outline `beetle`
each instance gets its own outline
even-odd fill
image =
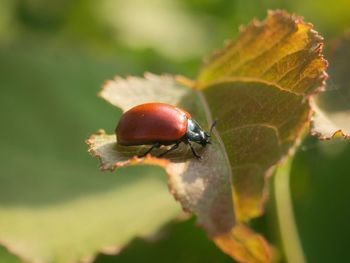
[[[162,103],[154,103],[156,102],[138,105],[125,112],[120,119],[115,131],[118,144],[126,146],[147,145],[152,145],[144,154],[137,156],[141,158],[145,156],[155,148],[159,148],[163,145],[166,146],[171,145],[173,146],[156,157],[161,157],[170,152],[178,148],[180,143],[183,142],[189,146],[193,154],[197,159],[201,159],[194,149],[191,143],[192,142],[198,143],[204,147],[209,144],[212,131],[216,124],[215,120],[212,125],[209,132],[205,132],[197,122],[192,117],[188,112],[173,105]]]

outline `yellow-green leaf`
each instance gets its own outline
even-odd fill
[[[204,65],[198,77],[198,84],[200,87],[230,77],[270,83],[278,88],[302,95],[314,93],[323,88],[326,75],[324,72],[327,64],[320,54],[322,47],[322,38],[312,28],[311,24],[303,22],[302,18],[298,16],[289,14],[283,11],[270,11],[266,20],[261,22],[256,20],[246,27],[242,27],[239,35],[236,40],[231,42],[222,50],[215,53]]]

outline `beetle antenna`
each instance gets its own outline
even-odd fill
[[[209,133],[209,136],[211,136],[213,130],[217,123],[217,119],[215,119],[211,126]]]

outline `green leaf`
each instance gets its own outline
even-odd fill
[[[350,211],[349,207],[350,193],[349,189],[350,181],[349,173],[350,169],[350,164],[349,160],[350,152],[350,145],[348,140],[345,144],[343,139],[327,141],[318,141],[316,138],[309,136],[305,142],[307,149],[298,151],[294,159],[290,176],[291,180],[290,185],[292,193],[293,203],[293,208],[301,242],[307,262],[341,262],[348,256],[349,252],[348,240],[350,235],[349,221],[350,217]],[[323,238],[314,238],[321,233]]]
[[[108,108],[95,97],[98,85],[119,66],[112,61],[101,61],[82,54],[54,52],[41,47],[37,48],[11,46],[11,49],[0,49],[0,62],[1,82],[3,86],[0,102],[7,110],[0,113],[2,119],[6,124],[0,130],[2,169],[0,176],[0,244],[6,246],[8,250],[28,262],[50,262],[57,263],[76,262],[92,258],[99,251],[115,253],[136,237],[154,237],[159,229],[179,215],[181,211],[168,193],[163,170],[148,167],[123,169],[118,177],[107,174],[103,176],[96,168],[95,163],[86,153],[86,146],[82,140],[87,137],[87,131],[100,126],[114,126],[120,112]],[[7,254],[1,253],[0,262],[12,262]]]
[[[154,100],[154,94],[159,93],[157,100],[180,106],[187,110],[204,126],[211,123],[214,118],[218,120],[217,128],[214,133],[213,144],[203,149],[198,149],[203,157],[203,161],[198,161],[192,157],[185,146],[165,158],[156,158],[149,155],[142,159],[135,156],[146,149],[142,147],[120,147],[115,140],[115,136],[101,133],[92,136],[88,141],[91,153],[101,159],[103,169],[110,169],[131,164],[154,164],[163,167],[167,172],[170,191],[181,204],[184,209],[197,214],[199,224],[203,225],[207,233],[224,252],[241,262],[269,262],[273,259],[269,246],[262,236],[249,229],[244,223],[262,214],[267,195],[266,180],[278,164],[292,152],[309,124],[311,113],[310,98],[324,88],[327,63],[322,56],[322,38],[312,29],[312,25],[303,22],[302,18],[281,11],[269,12],[267,19],[263,22],[255,21],[241,32],[237,40],[231,43],[223,50],[216,53],[203,67],[197,81],[192,82],[181,78],[173,78],[172,84],[161,85],[162,76],[150,86],[151,80],[147,75],[144,81],[147,85],[136,85],[134,81],[122,80],[108,82],[102,93],[105,99],[124,110],[134,104]],[[160,92],[160,85],[174,91]],[[169,93],[173,93],[173,98],[169,101]],[[180,89],[181,84],[188,87]]]
[[[90,257],[95,253],[102,250],[118,252],[132,237],[139,236],[146,237],[152,235],[159,228],[159,222],[165,223],[172,219],[178,214],[178,210],[171,205],[163,184],[155,178],[146,174],[134,182],[121,185],[110,191],[61,204],[30,210],[24,207],[16,207],[2,208],[0,223],[1,242],[12,251],[26,259],[34,262],[40,260],[46,262],[73,262],[85,258]],[[140,216],[142,210],[142,220],[137,220]],[[132,209],[129,204],[133,204]]]
[[[94,263],[114,263],[137,262],[147,262],[152,261],[172,263],[197,263],[204,262],[227,263],[233,263],[232,259],[228,256],[224,254],[216,247],[214,243],[209,240],[201,228],[193,227],[194,221],[193,219],[168,225],[166,231],[161,239],[150,242],[146,240],[134,239],[119,255],[99,255]]]

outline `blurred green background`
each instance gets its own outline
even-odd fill
[[[159,180],[166,191],[164,175],[159,169],[143,169],[124,170],[117,176],[99,172],[98,162],[89,156],[84,141],[92,133],[103,127],[109,134],[114,130],[120,111],[110,106],[96,96],[104,81],[116,75],[141,75],[146,71],[154,73],[172,73],[194,78],[204,55],[208,55],[213,49],[221,47],[224,40],[232,38],[237,34],[239,25],[248,23],[253,17],[264,18],[268,9],[280,8],[305,16],[326,39],[326,43],[339,36],[350,27],[350,0],[286,0],[282,1],[218,0],[99,0],[0,0],[0,103],[1,107],[0,152],[1,163],[0,182],[0,207],[23,207],[30,209],[62,203],[107,191],[125,184],[134,183],[136,177],[159,175],[155,180]],[[318,143],[314,138],[308,138],[299,152],[293,165],[292,188],[296,219],[306,257],[309,262],[344,262],[348,258],[350,210],[348,202],[350,198],[350,150],[349,143],[343,142]],[[220,252],[195,224],[193,219],[185,222],[171,223],[164,228],[162,238],[151,242],[136,238],[117,256],[99,255],[95,262],[232,262],[230,258]],[[0,262],[17,262],[16,258],[0,247]],[[269,225],[270,236],[279,230],[264,217],[259,224]],[[331,78],[329,84],[335,85]]]

